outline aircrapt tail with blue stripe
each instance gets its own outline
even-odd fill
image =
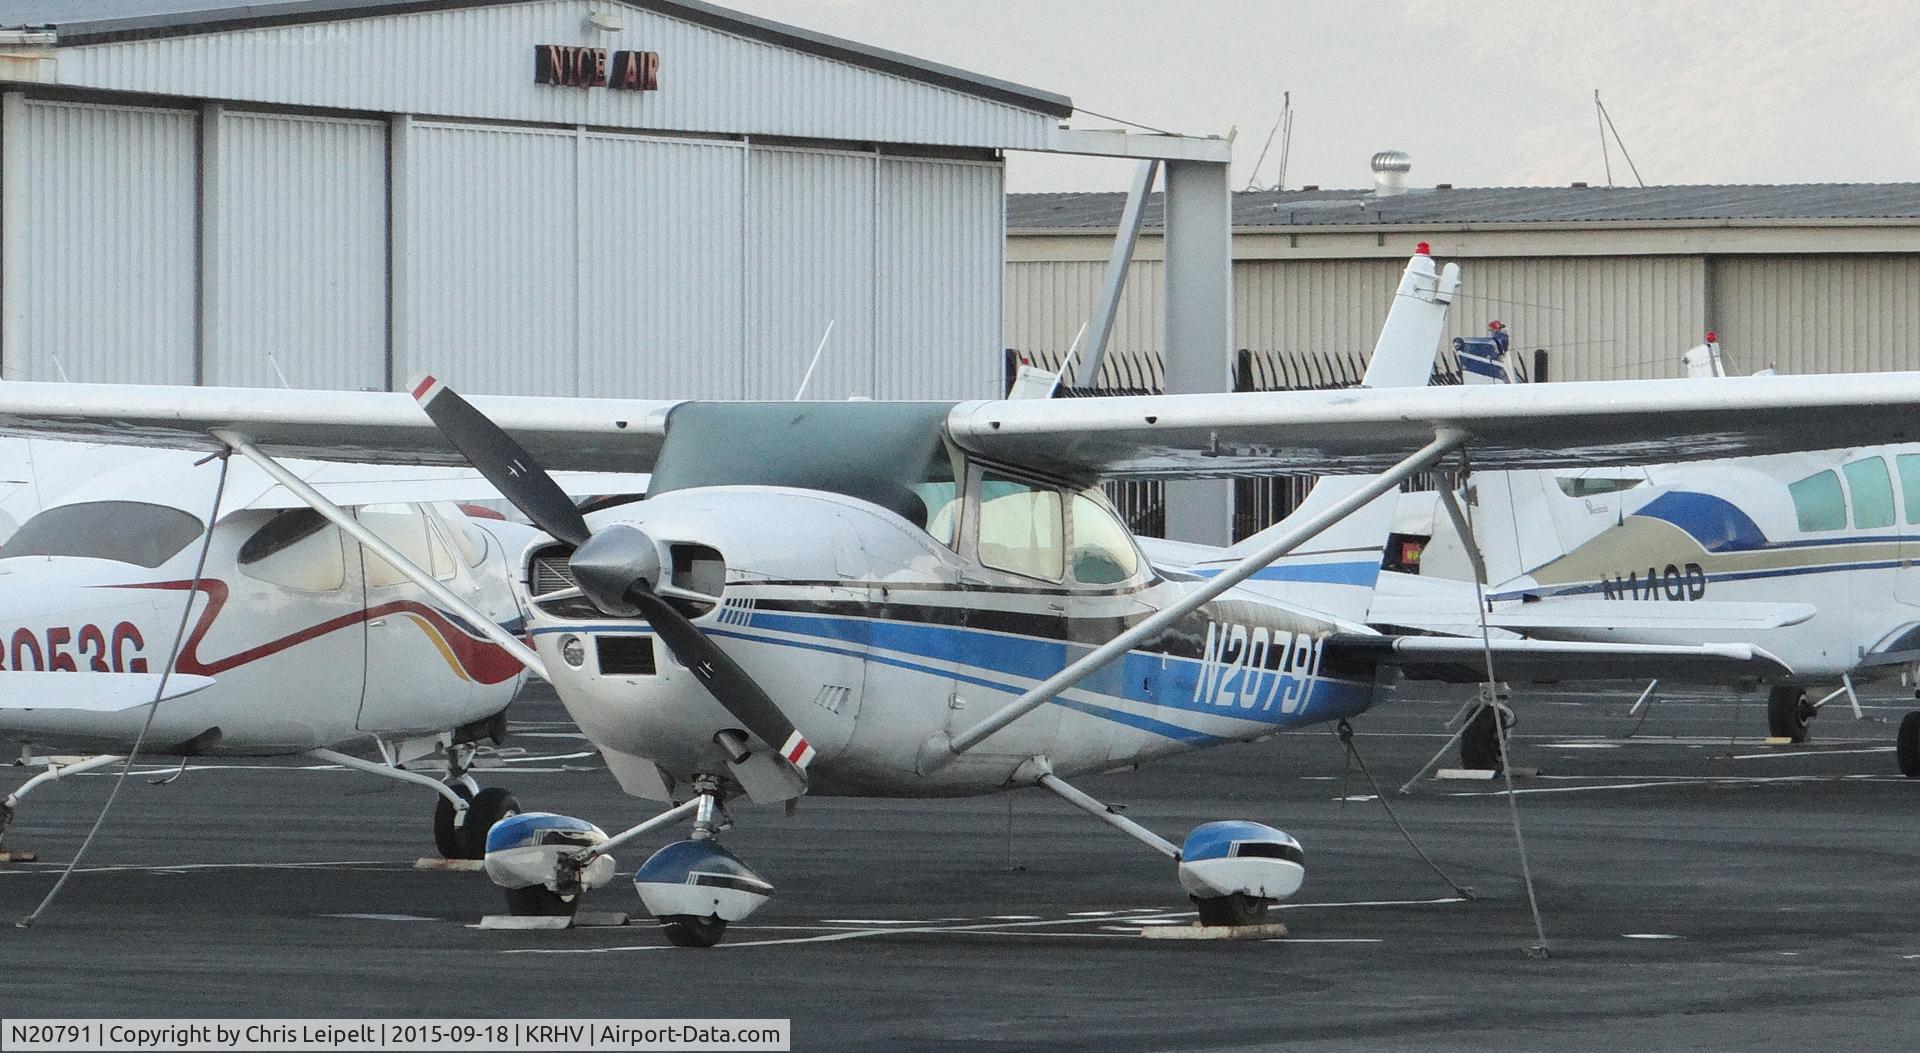
[[[1259,573],[1244,586],[1265,591],[1329,615],[1364,623],[1392,528],[1399,494],[1390,492],[1344,518],[1296,550]],[[1444,333],[1448,309],[1460,285],[1458,264],[1437,268],[1431,256],[1422,253],[1409,259],[1361,385],[1367,388],[1427,386],[1432,376],[1435,354]],[[1273,536],[1367,485],[1370,476],[1332,476],[1321,479],[1291,516],[1191,568],[1201,575],[1225,566],[1263,547]]]

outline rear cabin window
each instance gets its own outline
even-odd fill
[[[1896,459],[1896,465],[1900,480],[1903,497],[1905,523],[1910,524],[1920,524],[1920,454],[1901,454]]]
[[[344,534],[314,510],[302,508],[281,511],[255,531],[242,546],[237,557],[238,568],[247,576],[301,591],[330,592],[345,586]]]
[[[1083,584],[1116,584],[1129,580],[1138,569],[1138,560],[1131,535],[1095,490],[1073,496],[1072,502],[1072,537],[1071,562],[1075,579]]]
[[[1799,530],[1807,532],[1825,531],[1844,529],[1847,523],[1845,501],[1837,472],[1826,470],[1788,485],[1795,509]]]
[[[153,568],[161,566],[201,535],[204,527],[196,516],[175,508],[139,502],[101,501],[71,504],[48,509],[30,519],[0,547],[0,559],[22,556],[65,556],[95,558]]]
[[[1872,529],[1892,526],[1895,520],[1892,485],[1884,460],[1876,456],[1855,461],[1843,466],[1851,498],[1854,528],[1859,529]]]

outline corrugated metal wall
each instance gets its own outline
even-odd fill
[[[1920,257],[1908,255],[1716,257],[1710,263],[1715,309],[1709,323],[1716,327],[1731,370],[1745,374],[1775,363],[1783,373],[1805,373],[1920,369]]]
[[[216,385],[275,386],[283,373],[292,386],[336,389],[385,388],[387,346],[387,126],[386,122],[227,112],[209,133],[218,137],[208,234],[215,254],[206,292],[208,327],[204,335],[203,382]]]
[[[875,382],[865,393],[875,398],[971,398],[996,393],[1000,382],[1001,303],[1003,286],[1004,220],[1003,167],[996,164],[886,160],[879,162],[877,249],[877,367]]]
[[[870,396],[875,388],[875,157],[819,151],[754,148],[749,163],[747,251],[747,398],[792,399],[830,323],[833,328],[807,389],[808,398],[838,400],[853,395]]]
[[[1064,354],[1097,304],[1105,272],[1105,262],[1063,261],[1059,262],[1012,262],[1006,268],[1005,340],[1009,347],[1029,351],[1051,350]],[[1120,361],[1158,358],[1163,341],[1161,305],[1164,298],[1163,264],[1156,260],[1138,260],[1129,265],[1128,275],[1108,344],[1106,374],[1116,373]],[[1116,377],[1108,377],[1100,387],[1131,386]]]
[[[1514,346],[1529,354],[1535,348],[1548,348],[1554,380],[1679,376],[1681,353],[1699,341],[1707,323],[1706,268],[1698,256],[1634,256],[1628,257],[1475,259],[1464,262],[1462,292],[1449,316],[1449,337],[1483,335],[1487,320],[1501,319],[1513,332]],[[1401,260],[1241,260],[1234,265],[1235,346],[1295,354],[1318,352],[1371,352],[1405,263]],[[1021,261],[1008,264],[1006,330],[1010,347],[1064,349],[1097,303],[1105,263],[1084,261]],[[1158,354],[1164,338],[1157,261],[1134,262],[1114,332],[1111,355]]]
[[[742,351],[744,229],[741,202],[746,165],[744,144],[643,139],[629,136],[588,135],[582,143],[581,289],[583,335],[579,357],[581,394],[662,398],[740,398],[745,390],[746,366]]]
[[[1044,147],[1056,120],[1047,114],[750,39],[603,0],[598,9],[620,12],[626,26],[617,34],[588,29],[582,0],[551,0],[194,35],[62,48],[58,63],[59,83],[130,91],[360,110],[678,131],[736,132],[816,138],[1034,149]],[[546,43],[660,52],[659,92],[595,91],[534,84],[532,48]]]
[[[20,184],[4,187],[19,228],[4,232],[8,249],[23,258],[8,261],[4,376],[10,379],[58,379],[61,374],[75,381],[194,382],[197,325],[196,256],[197,166],[195,114],[184,111],[10,99],[6,129],[7,173]]]
[[[408,149],[404,213],[395,220],[407,226],[403,285],[408,302],[406,330],[396,349],[394,382],[400,384],[428,371],[459,388],[477,392],[552,395],[576,395],[581,308],[577,281],[585,262],[577,226],[576,133],[422,122],[414,124]]]

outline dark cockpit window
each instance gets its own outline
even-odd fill
[[[72,504],[48,509],[33,517],[0,547],[0,559],[23,556],[68,556],[104,559],[152,568],[160,566],[200,536],[204,527],[197,517],[178,509],[139,502],[101,501]]]

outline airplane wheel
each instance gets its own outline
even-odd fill
[[[659,917],[664,932],[671,943],[678,947],[697,948],[712,947],[721,941],[728,923],[716,916],[668,915]]]
[[[515,916],[571,917],[578,911],[579,895],[562,896],[540,884],[521,888],[505,889],[509,913]]]
[[[434,839],[437,850],[443,858],[452,859],[471,858],[466,853],[467,849],[453,805],[443,796],[437,796],[433,822]],[[462,798],[471,802],[472,794],[462,785],[453,783],[452,788]]]
[[[1920,778],[1920,712],[1910,712],[1904,716],[1897,732],[1896,745],[1896,755],[1902,773],[1909,778]]]
[[[493,825],[501,820],[520,813],[521,809],[517,801],[509,791],[497,787],[487,787],[481,789],[471,800],[466,819],[460,830],[464,853],[458,858],[481,859],[485,856],[487,834]]]
[[[1797,687],[1775,687],[1770,690],[1768,701],[1768,724],[1770,736],[1778,738],[1786,738],[1796,744],[1808,741],[1810,734],[1809,723],[1815,711],[1807,701],[1807,691]]]
[[[1200,924],[1207,926],[1242,926],[1266,923],[1269,905],[1271,901],[1241,893],[1236,893],[1222,897],[1191,897],[1198,911]]]
[[[1495,724],[1495,711],[1492,707],[1482,706],[1468,724],[1460,739],[1460,753],[1463,769],[1501,771],[1500,733]],[[1503,715],[1508,729],[1512,727],[1512,719]]]

